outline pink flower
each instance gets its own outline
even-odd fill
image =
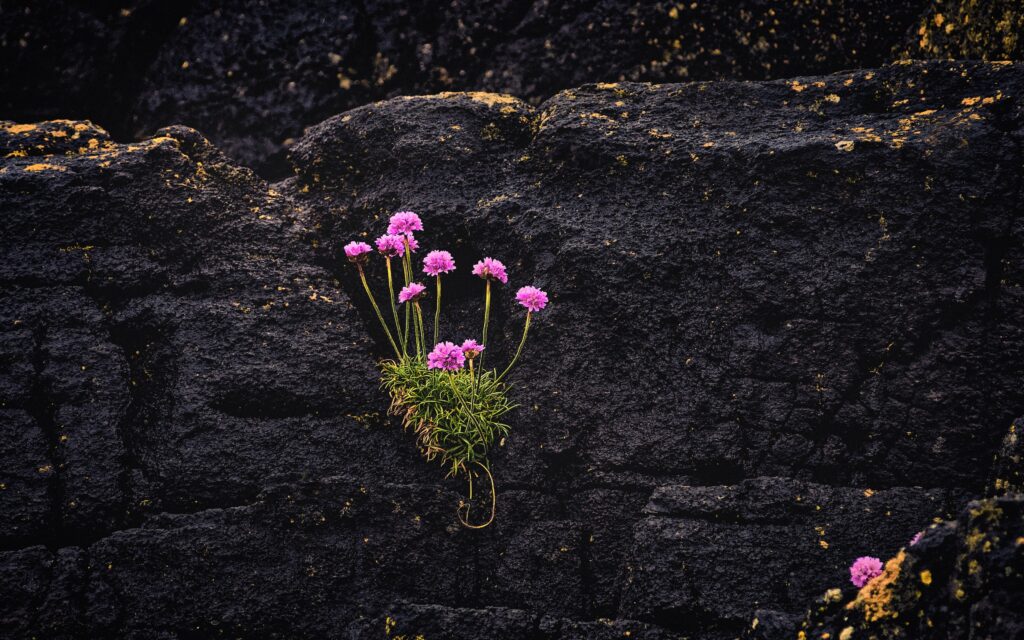
[[[486,257],[474,265],[472,272],[473,274],[485,279],[494,279],[506,284],[508,279],[505,267],[501,262],[490,257]]]
[[[473,339],[466,339],[461,346],[461,349],[467,359],[473,360],[476,357],[486,348]]]
[[[423,294],[426,288],[424,285],[413,282],[402,288],[399,294],[399,302],[404,303],[410,301],[417,301]]]
[[[883,568],[882,562],[878,558],[867,556],[857,558],[850,568],[851,582],[858,588],[862,587],[873,579],[882,574]]]
[[[909,543],[909,546],[914,546],[920,541],[923,536],[925,532],[923,531],[918,531],[912,538]]]
[[[437,344],[427,358],[429,369],[459,370],[465,365],[465,357],[461,348],[453,343],[449,342],[442,342]]]
[[[365,242],[361,242],[353,241],[344,246],[344,250],[345,254],[349,261],[356,263],[364,263],[369,257],[367,254],[372,251],[371,247]]]
[[[428,253],[424,260],[424,271],[427,275],[434,276],[455,270],[455,263],[450,253],[446,251],[435,250]]]
[[[548,302],[548,296],[544,291],[532,286],[526,286],[519,289],[516,296],[518,302],[531,312],[535,312],[544,309]]]
[[[418,241],[417,241],[412,233],[408,233],[404,235],[408,242],[410,253],[417,251],[419,247]]]
[[[376,247],[380,253],[388,257],[403,256],[405,251],[404,240],[404,236],[395,234],[389,234],[380,236],[376,241]]]
[[[416,213],[409,211],[403,211],[394,214],[390,219],[388,228],[387,230],[388,234],[411,234],[416,231],[422,231],[423,227],[421,219]]]

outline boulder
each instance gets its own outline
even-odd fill
[[[187,127],[168,127],[137,143],[119,143],[90,122],[0,123],[0,273],[4,302],[0,309],[0,506],[0,635],[11,637],[410,636],[722,638],[740,635],[757,609],[764,629],[783,629],[862,552],[888,557],[937,517],[947,521],[985,489],[994,456],[1022,404],[1024,231],[1019,215],[1023,75],[1018,65],[930,62],[774,82],[586,85],[536,105],[491,93],[450,93],[377,102],[324,120],[291,149],[294,177],[270,185]],[[480,532],[460,528],[454,508],[467,488],[418,456],[412,439],[387,417],[373,362],[388,349],[341,245],[382,232],[387,215],[403,208],[421,213],[424,249],[450,249],[460,269],[447,280],[443,337],[460,340],[478,333],[483,287],[468,268],[486,254],[505,261],[512,280],[496,291],[488,362],[504,364],[523,327],[512,293],[533,283],[551,292],[551,305],[536,317],[513,388],[512,434],[491,456],[498,485],[498,521]],[[971,601],[1016,625],[997,584]],[[1016,482],[1002,461],[991,475]],[[379,260],[368,271],[379,288]]]

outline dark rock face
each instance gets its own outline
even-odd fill
[[[916,545],[901,551],[886,564],[885,573],[855,595],[834,590],[821,599],[796,628],[782,633],[751,636],[766,638],[793,638],[797,633],[809,638],[918,638],[922,639],[971,638],[1020,638],[1024,632],[1024,626],[1019,609],[1020,595],[1024,590],[1024,496],[1017,493],[970,503],[958,520],[933,526]]]
[[[1024,230],[1019,216],[1024,73],[1017,65],[928,63],[776,82],[592,85],[562,93],[537,107],[489,93],[395,99],[347,112],[315,126],[292,150],[296,177],[271,186],[235,165],[193,130],[174,126],[139,144],[114,144],[103,130],[84,123],[0,124],[0,250],[2,254],[0,479],[0,635],[7,637],[341,637],[732,638],[748,627],[756,609],[761,629],[791,629],[811,597],[847,580],[847,565],[858,555],[890,556],[936,517],[950,519],[984,489],[1008,424],[1022,407]],[[387,348],[339,247],[401,208],[419,211],[426,223],[425,248],[449,248],[461,268],[449,281],[444,337],[461,339],[478,332],[481,286],[467,268],[485,254],[504,259],[512,276],[493,317],[493,363],[505,361],[523,322],[510,292],[532,282],[552,292],[552,305],[538,316],[516,383],[513,434],[492,456],[499,486],[498,521],[479,533],[459,527],[454,508],[464,488],[418,458],[411,439],[386,417],[371,358]],[[974,600],[1014,621],[1006,589],[994,581]],[[1011,479],[1012,449],[991,473]]]
[[[1018,60],[1024,55],[1024,7],[1017,0],[936,0],[922,16],[917,27],[911,33],[905,54],[907,58],[978,59],[993,61]]]
[[[876,66],[889,60],[927,1],[862,0],[833,3],[770,1],[653,3],[612,0],[597,2],[524,2],[519,0],[391,1],[316,0],[311,2],[231,0],[101,3],[48,0],[44,2],[4,2],[0,14],[0,117],[24,121],[43,117],[90,118],[114,131],[118,138],[141,137],[169,124],[185,124],[202,130],[234,159],[275,177],[288,174],[284,153],[303,128],[344,110],[394,95],[472,89],[511,93],[536,103],[560,90],[589,82],[626,80],[662,82],[727,78],[764,79]]]

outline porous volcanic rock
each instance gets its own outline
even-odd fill
[[[1018,418],[1010,428],[994,465],[996,473],[990,489],[994,496],[971,502],[955,520],[935,522],[886,562],[883,574],[859,590],[846,583],[825,592],[800,619],[780,616],[775,612],[759,611],[744,637],[753,640],[787,640],[794,637],[821,638],[919,638],[923,640],[954,638],[1017,638],[1024,635],[1024,622],[1019,611],[1019,599],[1024,590],[1024,496],[1020,492],[1021,463]]]
[[[944,640],[948,638],[1019,638],[1024,632],[1024,624],[1020,611],[1020,597],[1024,589],[1024,495],[1013,493],[998,497],[971,502],[957,520],[933,525],[918,543],[900,551],[885,564],[884,573],[859,591],[849,588],[829,590],[811,609],[804,620],[790,629],[778,628],[762,633],[755,624],[748,637],[772,640],[806,637]]]
[[[950,519],[995,476],[1013,478],[993,457],[1023,403],[1024,226],[1019,218],[1023,71],[1016,65],[934,62],[764,83],[622,84],[581,86],[534,107],[508,96],[477,93],[394,99],[343,113],[313,128],[292,150],[295,177],[273,185],[236,166],[194,130],[175,126],[139,143],[119,144],[90,122],[0,123],[0,227],[2,443],[0,447],[0,635],[7,637],[395,637],[730,638],[741,634],[757,608],[776,629],[797,619],[813,595],[846,580],[846,566],[857,554],[891,555],[935,518]],[[478,333],[482,286],[467,268],[485,254],[505,260],[512,280],[496,293],[489,362],[504,363],[523,325],[513,290],[531,282],[550,291],[552,304],[537,316],[521,367],[513,373],[513,433],[491,456],[498,483],[498,521],[481,532],[459,527],[454,508],[466,487],[419,458],[411,438],[386,416],[372,361],[388,349],[340,247],[351,239],[382,232],[386,216],[398,209],[418,210],[427,225],[423,247],[451,249],[460,268],[447,282],[444,338],[461,339]]]
[[[926,5],[926,0],[818,2],[747,0],[654,3],[629,0],[590,2],[524,2],[520,0],[375,0],[363,3],[346,0],[190,0],[186,2],[137,1],[85,3],[69,0],[6,2],[0,5],[0,117],[21,120],[44,117],[89,118],[111,129],[119,139],[144,136],[170,124],[185,124],[203,131],[233,158],[273,177],[287,174],[284,152],[306,127],[342,111],[390,96],[472,89],[507,92],[536,103],[563,89],[589,82],[625,80],[667,82],[695,79],[764,79],[876,66],[887,61]]]
[[[907,58],[978,59],[993,61],[1020,60],[1024,52],[1024,7],[1018,0],[935,0],[920,19],[918,24],[908,37],[909,41],[904,54]]]

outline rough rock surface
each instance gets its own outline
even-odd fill
[[[957,520],[933,525],[917,543],[901,551],[886,563],[884,573],[859,591],[852,588],[829,590],[807,614],[804,620],[790,628],[779,626],[767,630],[755,622],[746,637],[768,640],[794,638],[853,638],[942,640],[952,638],[1004,639],[1023,637],[1024,625],[1020,610],[1020,597],[1024,590],[1024,494],[1012,493],[1000,497],[971,502]]]
[[[921,18],[917,27],[912,31],[904,55],[909,58],[978,59],[993,61],[1020,60],[1024,52],[1024,7],[1018,0],[935,0]]]
[[[724,638],[739,635],[759,608],[777,629],[796,620],[811,597],[845,580],[847,563],[859,554],[891,555],[934,518],[952,519],[984,486],[1006,429],[1022,406],[1024,238],[1020,209],[1024,72],[1018,65],[927,63],[774,82],[592,85],[562,93],[537,107],[491,93],[395,99],[347,112],[314,127],[292,150],[296,177],[271,186],[230,162],[193,130],[172,127],[141,143],[117,144],[89,123],[0,124],[0,227],[2,443],[0,447],[0,635],[7,637],[350,637]],[[387,348],[338,249],[353,236],[380,231],[383,217],[402,207],[424,215],[429,246],[451,248],[462,270],[450,280],[446,335],[462,339],[477,330],[481,290],[464,267],[490,253],[509,264],[513,287],[534,282],[552,292],[552,304],[538,318],[516,383],[513,434],[492,458],[499,485],[498,521],[479,533],[460,528],[453,508],[464,488],[418,458],[409,437],[384,416],[371,358]],[[523,318],[503,290],[493,320],[493,362],[506,358]]]
[[[889,60],[927,1],[851,0],[840,2],[794,2],[787,0],[644,2],[633,0],[550,2],[511,0],[372,0],[317,0],[301,3],[284,0],[190,0],[186,2],[138,1],[90,3],[68,0],[0,3],[0,118],[23,120],[43,117],[88,118],[109,128],[119,140],[145,135],[172,123],[199,128],[235,159],[274,177],[288,173],[283,151],[308,126],[336,113],[386,97],[460,89],[507,92],[537,102],[560,90],[588,82],[626,80],[664,82],[726,78],[764,79],[876,66]]]

